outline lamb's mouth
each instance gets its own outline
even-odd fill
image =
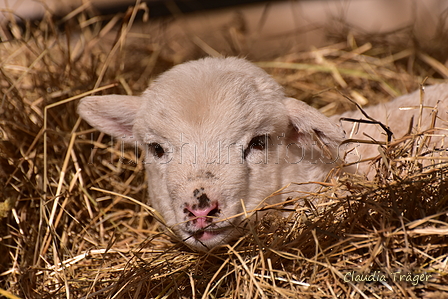
[[[189,233],[195,240],[202,241],[206,241],[212,239],[217,236],[222,234],[228,232],[229,228],[230,227],[223,227],[221,228],[207,228],[198,230],[193,232],[189,232]]]

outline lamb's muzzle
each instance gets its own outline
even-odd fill
[[[344,133],[339,124],[337,115],[331,120],[303,102],[285,96],[281,87],[264,71],[245,60],[236,58],[206,58],[176,66],[158,77],[141,96],[128,96],[112,95],[87,97],[81,100],[78,109],[79,114],[92,126],[123,141],[132,143],[137,142],[143,149],[148,184],[149,202],[165,219],[166,224],[189,246],[198,250],[205,250],[227,242],[241,233],[241,222],[245,220],[245,214],[265,203],[283,200],[287,195],[269,197],[271,193],[292,182],[309,182],[322,180],[333,167],[341,164],[340,154],[345,150],[339,146],[344,139]],[[399,119],[408,118],[419,111],[399,112],[398,106],[419,104],[418,94],[413,94],[386,105],[365,109],[371,116],[391,126],[393,131],[402,135],[400,129],[408,127]],[[448,100],[448,83],[427,88],[425,105],[438,105],[438,117],[446,119]],[[288,190],[309,191],[316,187],[312,184],[300,184]],[[363,131],[375,138],[383,138],[376,128],[369,127]],[[400,118],[394,116],[387,119],[385,115],[403,113]],[[363,156],[370,153],[362,147],[359,153]],[[424,117],[429,117],[430,110],[425,108]],[[360,117],[354,112],[350,112],[350,117]],[[361,159],[358,155],[350,160]],[[441,122],[446,129],[446,122]]]

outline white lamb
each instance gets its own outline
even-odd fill
[[[344,133],[336,118],[332,121],[313,108],[300,101],[285,96],[281,87],[264,71],[245,60],[236,58],[206,58],[177,65],[157,78],[141,96],[108,95],[86,97],[80,101],[78,112],[87,122],[99,130],[130,143],[135,142],[144,149],[149,193],[149,202],[164,218],[170,229],[188,245],[196,250],[206,250],[227,242],[242,232],[239,225],[248,212],[258,207],[271,193],[292,182],[322,181],[329,170],[340,163],[338,146],[344,139]],[[413,94],[383,108],[373,107],[366,110],[375,118],[385,121],[386,113],[395,113],[394,107],[419,104],[418,94]],[[439,108],[439,116],[446,116],[448,96],[448,84],[427,88],[427,105],[434,106],[439,99],[443,104],[443,114]],[[296,190],[313,190],[313,184],[296,185]],[[270,202],[284,200],[281,196],[269,198]],[[397,127],[406,129],[407,124],[399,122]],[[417,113],[418,108],[403,113]],[[371,132],[372,137],[379,137],[375,132]]]

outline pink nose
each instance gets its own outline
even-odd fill
[[[205,208],[201,209],[195,209],[187,206],[184,211],[189,214],[189,216],[193,222],[197,227],[198,228],[203,228],[213,221],[212,217],[216,216],[219,212],[218,208],[218,204],[216,202]]]

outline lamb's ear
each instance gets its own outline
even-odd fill
[[[295,130],[293,136],[302,144],[310,146],[310,145],[315,144],[316,137],[322,142],[328,146],[338,146],[344,138],[344,131],[327,117],[314,108],[299,100],[292,98],[285,98],[283,102],[286,108],[291,123]]]
[[[137,111],[140,107],[141,103],[141,98],[137,96],[115,95],[107,95],[103,96],[91,96],[82,98],[78,106],[78,114],[92,126],[101,131],[114,137],[119,138],[127,142],[132,142],[136,140],[133,137],[133,127]]]

